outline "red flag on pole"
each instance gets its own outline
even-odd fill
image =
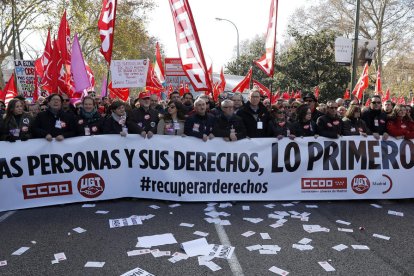
[[[277,92],[273,95],[272,94],[271,101],[271,105],[275,104],[280,97],[280,87]]]
[[[406,102],[404,96],[400,96],[397,101],[397,104],[406,105]]]
[[[314,89],[314,95],[316,98],[317,100],[319,97],[319,92],[320,94],[319,86],[316,86]]]
[[[265,44],[265,54],[257,61],[255,63],[264,73],[270,77],[273,77],[274,71],[274,60],[276,44],[276,30],[277,22],[278,4],[278,0],[271,0],[270,12],[268,24],[267,28],[267,32]]]
[[[7,106],[11,99],[12,99],[18,95],[18,93],[15,84],[15,80],[14,73],[13,73],[10,78],[3,90],[0,96],[0,100],[4,101],[6,105]]]
[[[344,94],[343,99],[345,100],[349,100],[350,98],[350,90],[347,88]]]
[[[163,89],[163,87],[155,72],[155,70],[151,63],[149,65],[146,82],[146,90],[156,93],[160,93]]]
[[[159,44],[157,41],[156,45],[156,49],[154,67],[154,72],[161,84],[165,82],[165,74],[160,51]]]
[[[103,4],[98,22],[98,27],[102,44],[101,45],[100,51],[110,66],[112,57],[112,53],[114,36],[116,13],[117,0],[103,0]]]
[[[57,39],[59,47],[59,49],[61,53],[61,59],[63,60],[63,64],[70,64],[71,60],[71,47],[70,34],[70,30],[66,15],[66,10],[65,10],[62,16],[60,24],[58,31]]]
[[[369,107],[371,102],[371,100],[372,99],[368,98],[365,104],[366,107]]]
[[[258,88],[261,95],[266,95],[270,100],[271,98],[271,93],[269,89],[261,83],[253,79],[253,86],[256,86]]]
[[[219,84],[222,91],[225,91],[226,83],[226,81],[224,75],[224,70],[222,66],[220,74],[220,82]]]
[[[59,58],[60,60],[60,55],[56,40],[53,41],[53,46],[51,56],[51,58],[46,67],[41,81],[41,86],[42,88],[50,93],[57,93],[58,66]]]
[[[177,44],[183,69],[193,86],[195,91],[212,91],[212,85],[208,74],[208,70],[202,48],[188,0],[169,0],[173,19],[175,27]]]
[[[233,92],[241,92],[241,93],[245,90],[250,88],[250,83],[252,75],[252,67],[250,67],[250,68],[247,75],[245,77],[232,91]]]
[[[377,76],[375,88],[375,95],[379,95],[382,96],[382,86],[381,82],[380,67],[378,67],[377,74]]]
[[[44,51],[42,56],[35,61],[35,69],[38,75],[38,76],[43,77],[45,71],[51,59],[52,53],[52,47],[50,35],[50,30],[48,30],[48,33]]]
[[[390,100],[390,90],[389,87],[386,91],[385,95],[382,99],[382,102],[384,102],[388,100]]]
[[[368,87],[369,83],[368,70],[369,67],[368,62],[367,62],[364,67],[363,71],[359,80],[358,81],[358,82],[353,90],[352,94],[356,96],[358,100],[361,100],[363,98],[363,94],[364,90]]]

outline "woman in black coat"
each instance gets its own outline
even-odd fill
[[[97,135],[102,133],[102,126],[103,120],[96,107],[94,99],[89,96],[83,97],[82,105],[79,110],[79,114],[77,118],[77,135],[82,136]]]
[[[31,136],[30,126],[32,122],[32,118],[29,114],[24,112],[24,106],[21,100],[17,99],[12,99],[9,103],[7,107],[6,112],[2,119],[1,134],[0,140],[5,140],[10,142],[14,142],[17,140],[27,141]]]

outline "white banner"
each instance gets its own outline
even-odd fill
[[[19,94],[21,94],[26,98],[32,98],[33,96],[32,94],[34,90],[34,80],[35,70],[34,61],[32,60],[16,60],[14,61],[15,67],[15,71],[16,81],[18,86],[17,88],[19,92]]]
[[[337,37],[335,40],[335,61],[341,65],[347,65],[347,66],[351,64],[352,56],[352,48],[353,48],[351,39],[343,37]]]
[[[112,88],[128,88],[145,87],[149,63],[149,60],[145,59],[141,60],[112,60],[110,65],[112,82]]]
[[[60,142],[38,139],[15,143],[1,142],[0,173],[0,211],[75,202],[103,200],[130,197],[186,201],[326,200],[414,198],[414,189],[411,181],[414,177],[414,140],[399,140],[379,141],[369,138],[349,137],[338,140],[306,138],[276,140],[269,138],[247,139],[236,142],[224,142],[220,137],[207,142],[191,137],[162,136],[156,135],[149,140],[133,134],[123,138],[118,135],[103,135],[99,136],[70,138]]]

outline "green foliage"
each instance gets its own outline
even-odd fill
[[[259,69],[255,66],[253,75],[255,79],[267,86],[272,85],[272,90],[275,91],[280,88],[281,91],[291,90],[300,90],[304,93],[314,91],[315,86],[319,86],[320,92],[320,99],[324,101],[337,98],[342,97],[350,79],[350,73],[347,67],[338,66],[335,61],[334,52],[334,47],[335,33],[324,31],[311,35],[301,35],[297,32],[291,30],[289,33],[295,42],[289,47],[279,54],[276,54],[275,70],[274,79],[269,78]],[[233,61],[227,64],[227,72],[234,74],[240,72],[240,75],[245,75],[252,64],[252,61],[257,60],[263,54],[264,44],[264,39],[257,37],[255,40],[246,42],[246,49],[241,55],[239,61],[240,67],[240,71],[237,71],[237,61]]]

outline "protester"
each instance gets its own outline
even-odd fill
[[[392,102],[393,101],[387,100],[382,103],[382,112],[383,112],[388,115],[392,115],[391,114],[393,110],[393,107]]]
[[[157,128],[157,134],[164,135],[177,135],[184,136],[185,111],[185,107],[180,102],[174,101],[169,101],[167,105],[167,111],[159,121]]]
[[[398,139],[414,139],[414,122],[412,118],[408,115],[405,105],[397,104],[393,109],[391,114],[387,123],[387,132],[392,136]]]
[[[227,93],[225,91],[218,96],[218,99],[216,107],[211,110],[210,111],[211,114],[218,118],[219,117],[223,114],[223,111],[221,107],[221,103],[225,100],[228,99]]]
[[[187,114],[191,112],[193,108],[194,100],[193,94],[191,92],[188,92],[184,93],[182,98],[182,102],[186,111],[185,114]]]
[[[338,105],[336,102],[332,101],[328,101],[327,104],[327,114],[324,115],[319,117],[317,121],[317,130],[319,135],[324,137],[331,138],[339,138],[342,134],[342,121],[340,117],[339,117],[337,113]]]
[[[249,94],[249,100],[244,107],[240,109],[240,111],[235,114],[241,117],[246,127],[247,136],[251,138],[258,137],[265,137],[268,135],[268,131],[269,113],[264,105],[260,101],[260,93],[257,91],[251,91]]]
[[[73,117],[73,119],[75,119],[77,114],[76,109],[75,107],[70,104],[70,100],[69,96],[63,93],[64,94],[61,94],[63,100],[62,101],[62,111]]]
[[[344,106],[344,100],[342,98],[338,98],[334,101],[338,104],[338,108]]]
[[[319,117],[325,114],[321,112],[317,109],[318,103],[318,102],[315,96],[311,93],[308,93],[303,97],[304,103],[308,104],[312,112],[312,119],[315,123]]]
[[[338,117],[342,119],[342,117],[343,119],[345,115],[347,111],[347,110],[344,106],[338,106],[337,111],[337,113]]]
[[[41,108],[40,110],[40,105],[38,103],[34,103],[28,106],[28,112],[29,112],[31,117],[34,118],[38,115],[39,112],[40,114]]]
[[[102,132],[105,134],[119,134],[124,137],[128,134],[128,128],[126,123],[129,118],[127,114],[125,106],[127,105],[124,102],[120,101],[114,101],[109,107],[110,116],[106,117],[103,122],[102,127]]]
[[[313,136],[317,137],[316,124],[312,119],[312,112],[308,104],[301,104],[297,109],[297,121],[292,124],[291,129],[291,134],[295,135],[297,137],[304,137]]]
[[[246,138],[246,129],[244,125],[243,121],[239,116],[235,115],[233,111],[234,107],[234,103],[230,99],[226,99],[221,103],[222,115],[218,116],[216,120],[213,128],[213,132],[214,136],[218,137],[222,137],[226,141],[237,141]]]
[[[46,138],[47,141],[52,141],[54,137],[56,141],[61,141],[67,138],[76,136],[76,132],[75,121],[73,116],[67,113],[63,112],[62,107],[63,99],[61,95],[55,94],[51,94],[47,100],[48,104],[48,108],[46,111],[40,112],[33,122],[33,126],[32,131],[34,137],[39,138]]]
[[[146,91],[139,93],[140,107],[135,109],[132,111],[130,120],[128,120],[127,125],[128,125],[129,133],[139,134],[144,138],[148,138],[148,139],[152,138],[153,134],[156,134],[157,128],[157,124],[159,119],[158,114],[155,110],[150,109],[150,94]]]
[[[157,114],[164,114],[165,112],[163,108],[159,103],[158,95],[156,94],[151,94],[150,97],[150,109],[151,109],[157,112]]]
[[[93,98],[89,96],[83,97],[82,105],[79,110],[79,114],[77,120],[77,135],[82,136],[87,136],[101,134],[102,132],[102,125],[103,121],[101,116],[98,111]]]
[[[295,122],[297,119],[297,108],[302,104],[298,101],[295,101],[291,103],[291,107],[289,115],[287,118],[287,121],[291,123]]]
[[[234,112],[235,114],[242,108],[244,103],[243,101],[243,97],[241,93],[239,92],[235,92],[231,97],[232,102],[233,100],[234,106]]]
[[[372,133],[375,139],[380,139],[381,134],[384,141],[388,139],[388,134],[386,131],[387,115],[381,111],[381,100],[380,96],[374,95],[371,99],[370,105],[368,109],[362,112],[361,119],[363,119]]]
[[[184,132],[187,136],[191,136],[199,138],[206,142],[209,139],[214,139],[213,128],[215,120],[214,116],[208,113],[207,112],[207,105],[204,99],[198,98],[194,103],[194,109],[195,113],[186,119],[185,123]]]
[[[175,90],[176,91],[171,92],[169,95],[169,99],[172,101],[176,101],[181,102],[180,92],[179,94],[179,92]]]
[[[268,111],[269,112],[273,111],[272,110],[271,102],[270,99],[266,98],[263,100],[263,105],[265,106]]]
[[[6,107],[5,103],[3,102],[5,101],[0,100],[0,116],[1,116],[5,113]]]
[[[2,119],[2,126],[0,129],[0,140],[5,140],[10,142],[14,142],[17,140],[25,141],[31,138],[31,133],[30,126],[32,122],[32,119],[29,113],[25,113],[23,109],[24,107],[23,102],[17,98],[10,100],[7,107],[6,112]]]
[[[275,137],[280,140],[284,137],[288,137],[292,139],[296,138],[295,137],[291,132],[290,127],[291,129],[290,123],[287,121],[286,116],[283,111],[277,108],[277,106],[273,106],[271,112],[268,130],[269,133],[268,133],[270,137]]]
[[[361,118],[361,109],[358,105],[352,104],[348,109],[344,116],[342,120],[343,121],[342,128],[342,135],[347,136],[354,136],[361,135],[365,137],[372,134],[370,130],[368,128],[366,124]]]

